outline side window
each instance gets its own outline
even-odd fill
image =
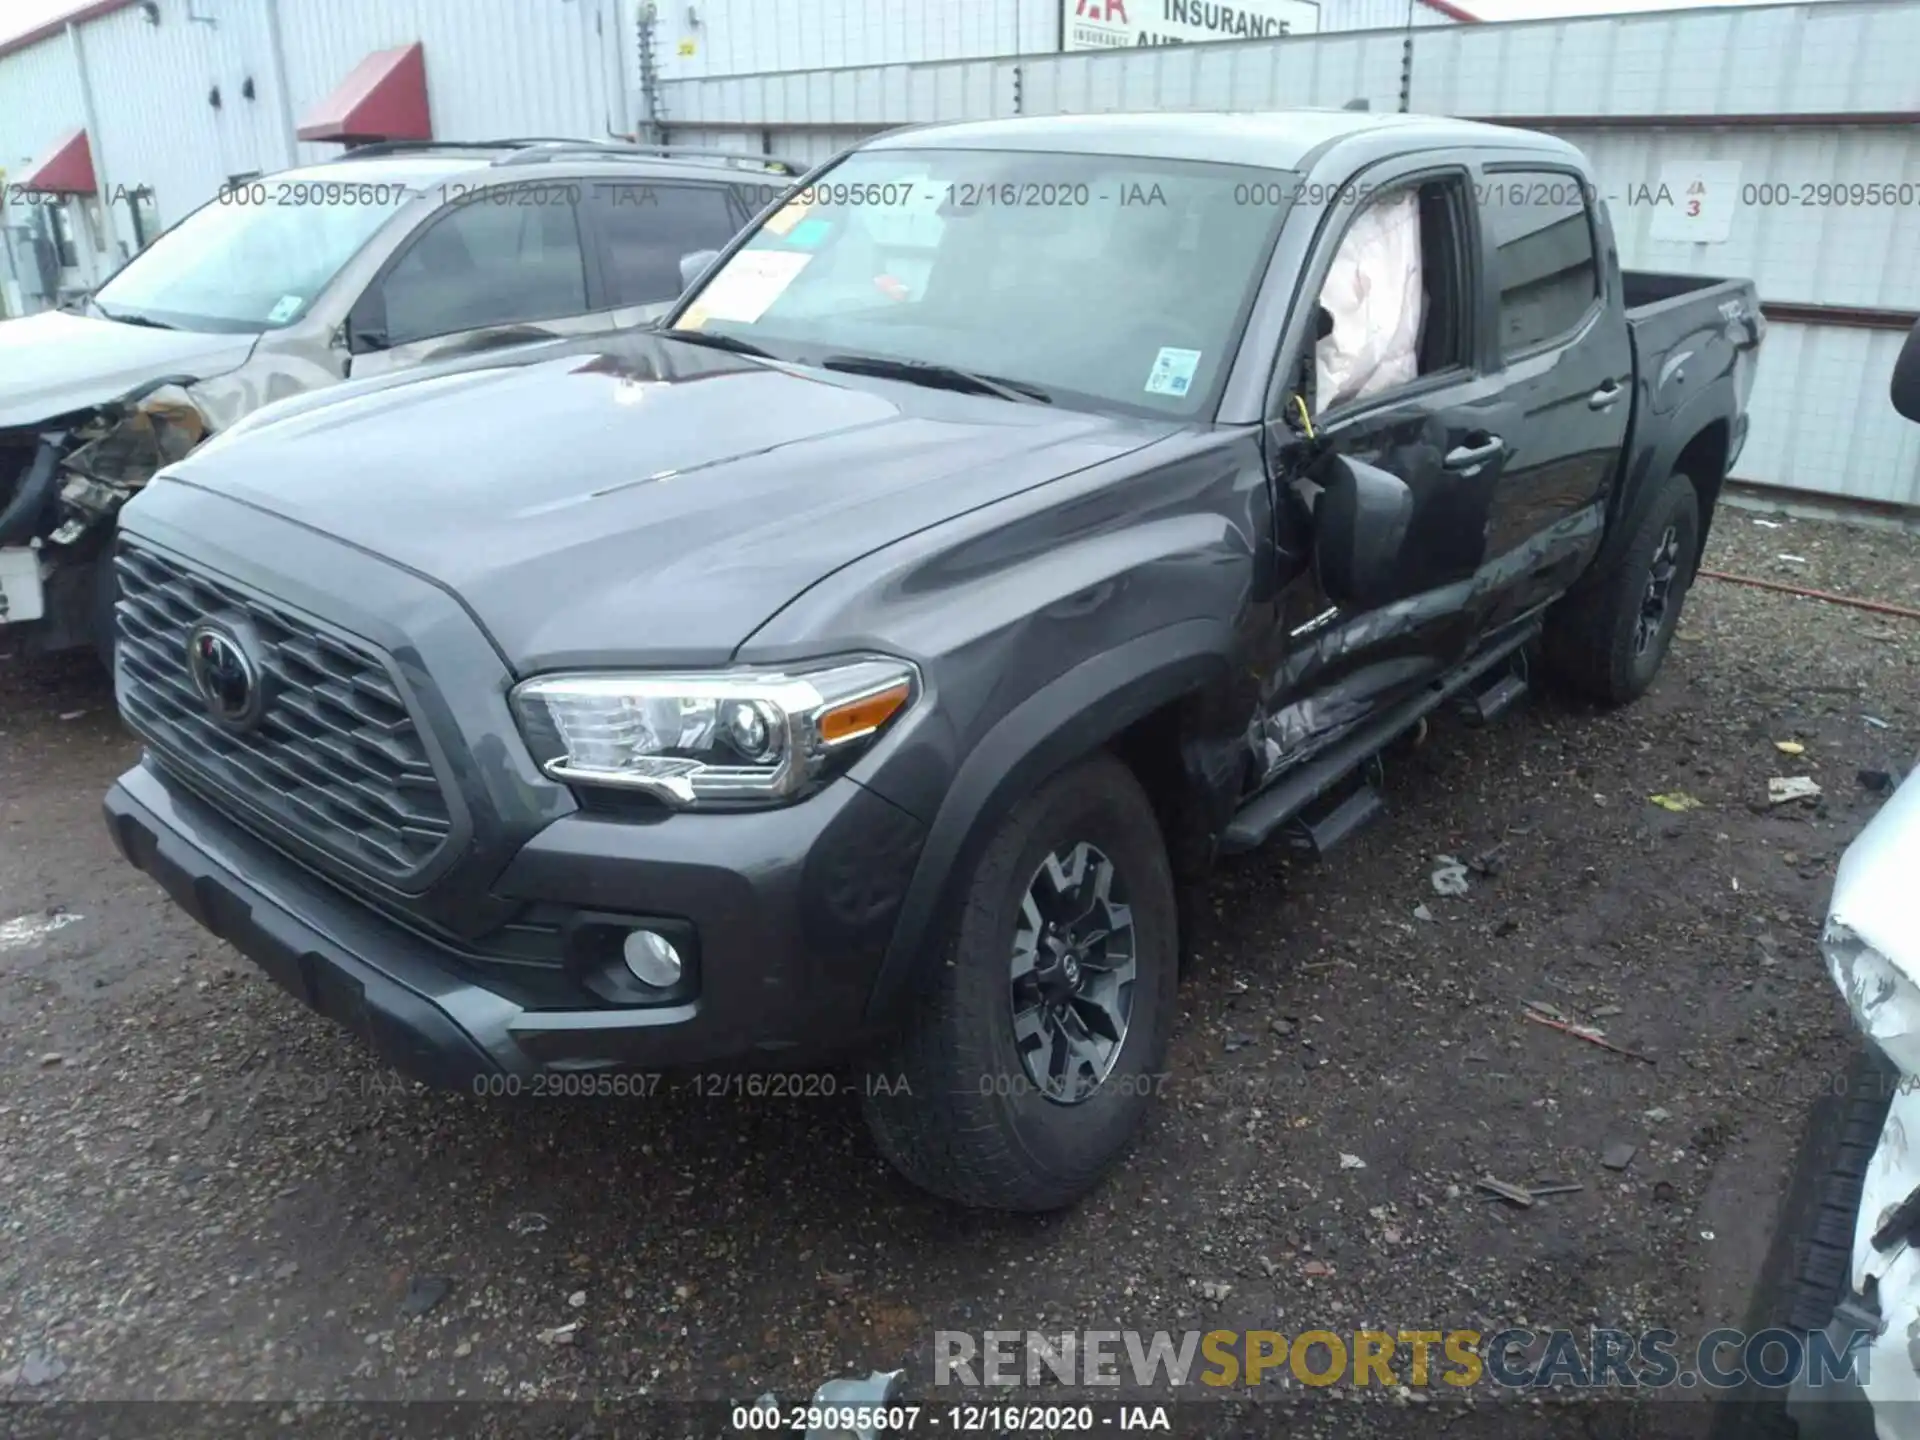
[[[1370,200],[1343,232],[1319,293],[1321,334],[1314,347],[1311,383],[1315,413],[1361,400],[1469,363],[1464,251],[1464,184],[1455,178],[1406,184]]]
[[[724,185],[639,183],[590,186],[587,198],[605,242],[605,257],[610,303],[616,306],[655,304],[675,300],[684,288],[678,263],[685,254],[723,248],[741,226],[730,196]]]
[[[537,321],[584,313],[587,307],[585,271],[574,205],[542,196],[520,203],[507,195],[482,194],[433,220],[381,283],[388,344],[393,345],[492,326]]]
[[[1508,358],[1567,334],[1580,323],[1601,293],[1592,225],[1580,179],[1564,172],[1501,172],[1488,175],[1483,190],[1482,212],[1499,288],[1499,331],[1502,354]]]

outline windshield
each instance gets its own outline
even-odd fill
[[[198,331],[239,332],[273,329],[293,323],[381,225],[412,195],[405,185],[266,181],[235,185],[154,241],[96,293],[95,303],[108,317]]]
[[[954,368],[1039,389],[1063,403],[1190,418],[1206,412],[1229,363],[1291,189],[1288,172],[1210,163],[1068,153],[916,149],[859,151],[769,215],[749,242],[688,299],[669,327],[744,341],[779,358],[809,363],[859,356]]]

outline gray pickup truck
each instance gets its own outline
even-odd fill
[[[639,1072],[857,1061],[851,1073],[881,1150],[917,1183],[970,1204],[1031,1211],[1070,1204],[1118,1158],[1163,1079],[1180,952],[1178,896],[1218,857],[1281,836],[1324,851],[1381,808],[1369,761],[1443,702],[1488,718],[1525,692],[1531,660],[1601,703],[1629,702],[1649,684],[1669,644],[1723,481],[1740,450],[1764,322],[1748,283],[1621,274],[1606,209],[1576,148],[1527,131],[1422,117],[1296,112],[1038,118],[918,128],[873,139],[813,173],[716,257],[687,257],[698,280],[657,326],[339,386],[259,410],[161,474],[123,511],[118,704],[147,750],[104,801],[119,848],[206,926],[410,1074],[484,1094],[631,1094]]]

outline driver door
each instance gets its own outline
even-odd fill
[[[1487,526],[1508,457],[1512,407],[1504,400],[1497,356],[1490,356],[1482,309],[1478,229],[1468,171],[1429,163],[1362,175],[1366,199],[1329,210],[1301,294],[1340,304],[1328,275],[1344,273],[1347,299],[1355,293],[1353,237],[1369,207],[1396,205],[1417,229],[1417,296],[1422,312],[1408,352],[1378,369],[1364,394],[1323,396],[1316,391],[1328,369],[1310,309],[1285,360],[1270,437],[1277,488],[1278,548],[1295,570],[1283,593],[1281,628],[1263,709],[1265,771],[1269,776],[1431,681],[1468,655],[1487,607],[1478,579],[1487,557]],[[1401,600],[1367,609],[1344,607],[1321,588],[1312,561],[1315,464],[1329,453],[1381,469],[1405,482],[1414,504],[1402,554]],[[1339,338],[1351,356],[1366,351],[1368,337],[1354,338],[1351,310]],[[1360,270],[1382,261],[1363,239]],[[1297,416],[1303,402],[1311,415],[1311,438]],[[1389,248],[1402,276],[1407,250]],[[1369,373],[1364,360],[1346,368],[1347,376]],[[1372,318],[1398,316],[1398,301]]]
[[[609,331],[614,317],[597,303],[600,282],[569,185],[513,186],[475,193],[437,214],[394,255],[355,305],[348,319],[349,375],[357,379],[493,348]]]

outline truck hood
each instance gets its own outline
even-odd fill
[[[341,387],[276,406],[174,466],[148,490],[179,484],[212,491],[385,558],[440,585],[465,603],[520,673],[573,665],[714,663],[725,659],[774,613],[823,576],[917,530],[1162,439],[1174,427],[775,365],[641,331],[560,346],[542,345],[386,383]]]
[[[0,322],[0,427],[32,425],[118,398],[136,386],[154,379],[181,375],[202,379],[236,368],[247,360],[259,336],[251,333],[229,334],[165,330],[50,310],[25,318]]]

